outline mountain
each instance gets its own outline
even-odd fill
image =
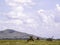
[[[0,31],[0,39],[28,39],[30,37],[28,36],[33,36],[35,38],[39,36],[31,35],[33,34],[28,34],[23,32],[19,32],[11,29],[7,29],[3,31]],[[39,37],[39,38],[40,38],[41,37]]]

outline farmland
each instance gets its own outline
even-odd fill
[[[27,42],[26,40],[0,40],[0,45],[60,45],[60,41],[58,40],[49,41],[43,40],[36,40]]]

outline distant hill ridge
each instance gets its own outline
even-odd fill
[[[28,36],[33,36],[35,39],[37,36],[30,34],[25,33],[16,31],[12,29],[7,29],[3,31],[0,31],[0,39],[28,39],[30,37]],[[40,36],[40,38],[41,38],[41,37]]]

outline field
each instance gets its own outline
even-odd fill
[[[37,40],[28,42],[25,40],[0,40],[0,45],[60,45],[60,41],[58,40],[51,41],[41,40]]]

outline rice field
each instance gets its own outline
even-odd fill
[[[41,40],[30,41],[28,42],[25,40],[0,40],[0,45],[60,45],[60,41],[58,40],[51,41]]]

